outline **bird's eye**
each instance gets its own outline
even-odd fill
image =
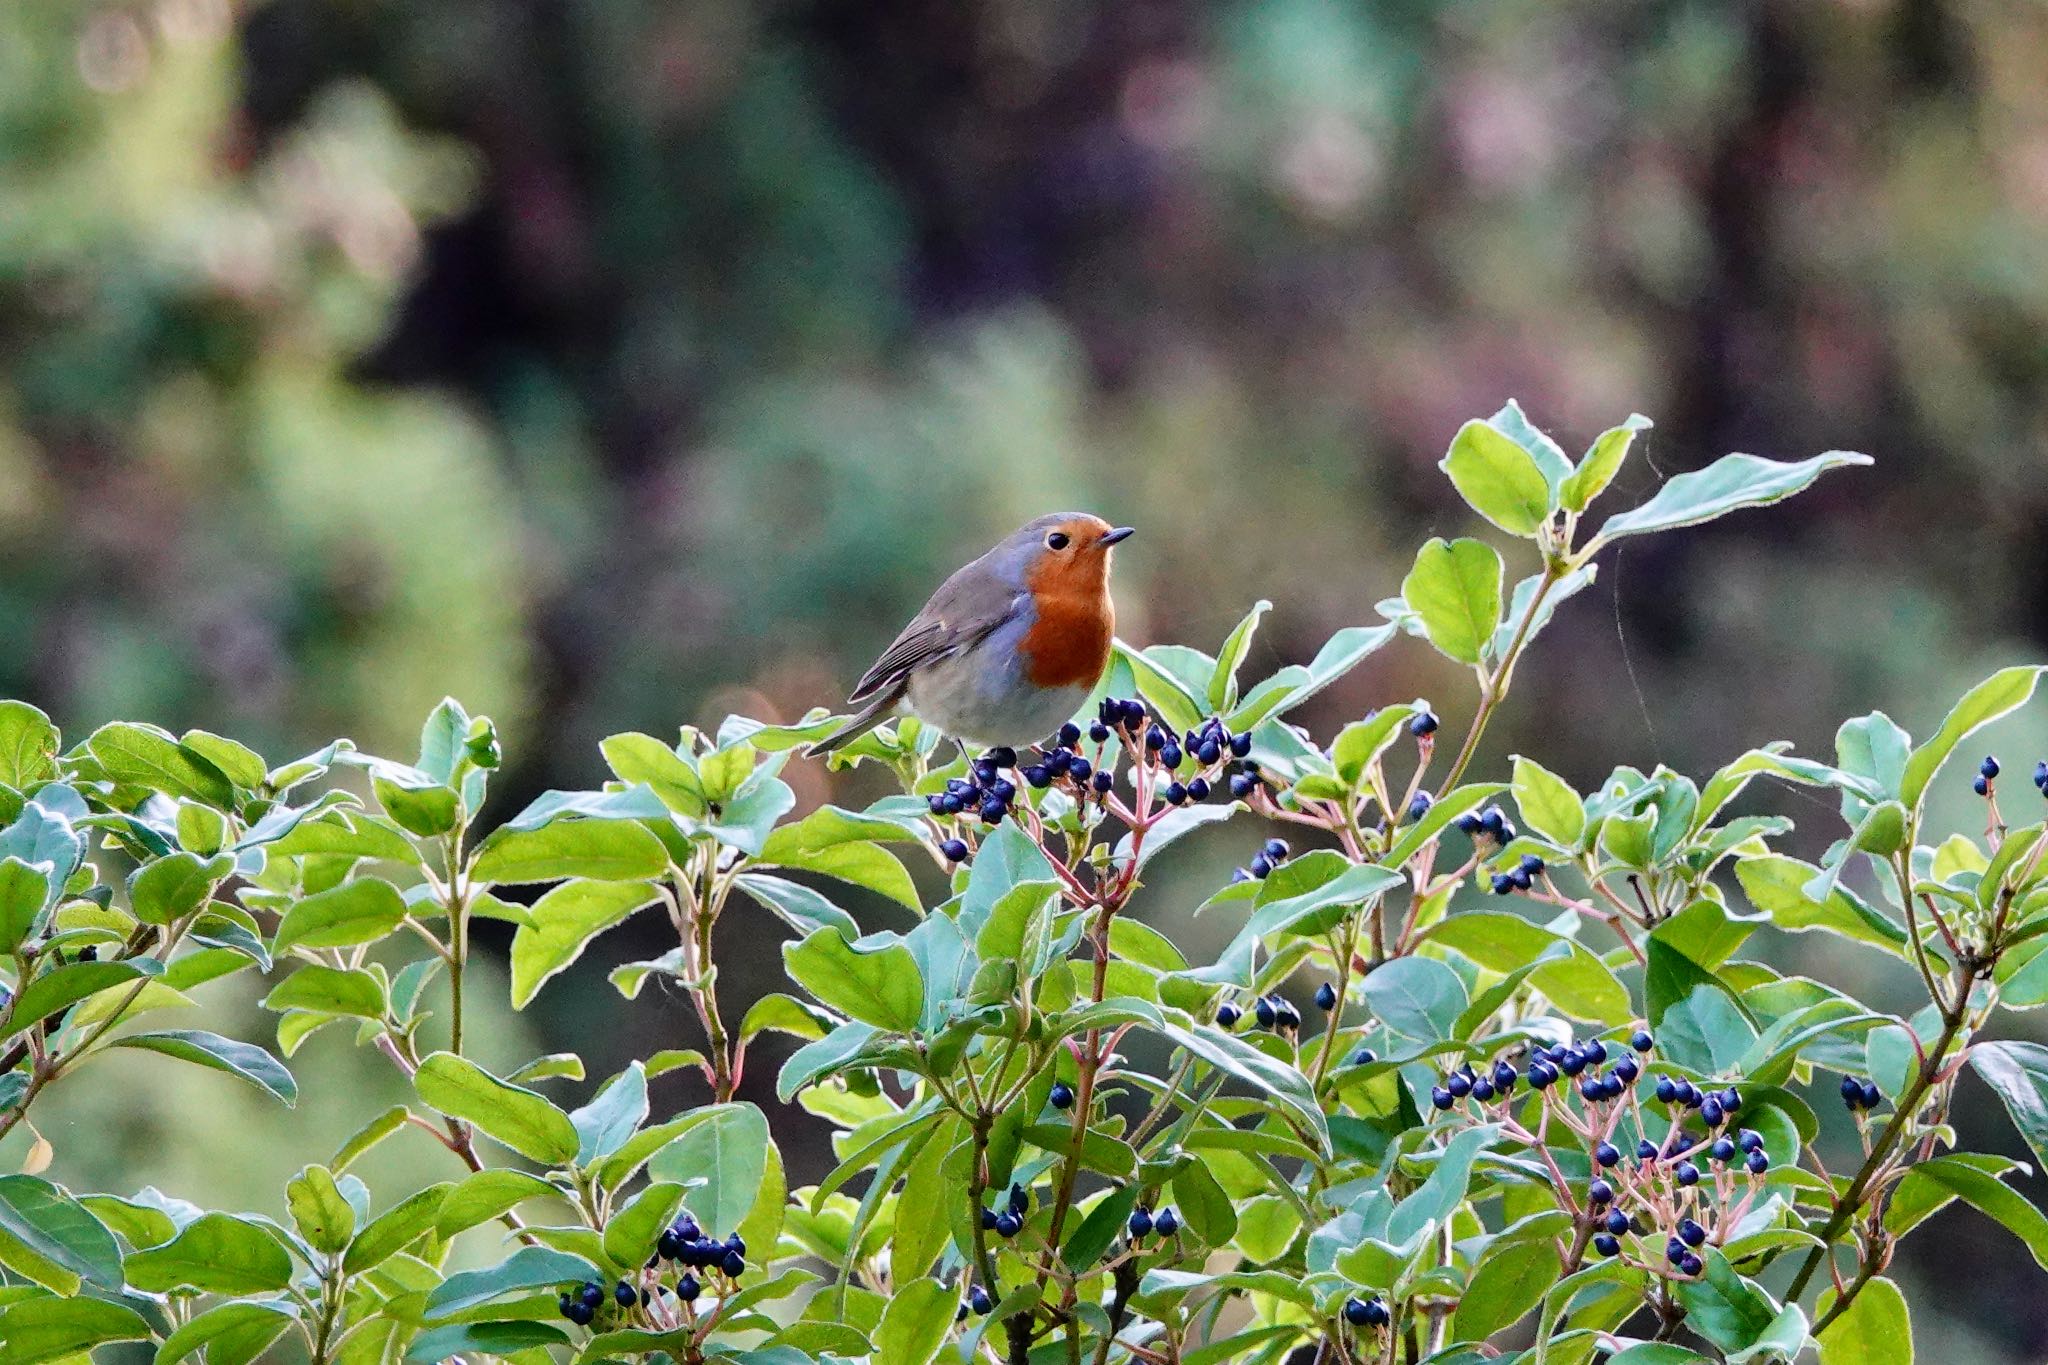
[[[1062,550],[1070,544],[1070,537],[1064,532],[1054,531],[1047,535],[1045,543],[1048,548],[1055,551]]]

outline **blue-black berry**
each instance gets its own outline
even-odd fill
[[[986,1316],[992,1311],[994,1304],[986,1290],[977,1285],[970,1294],[969,1304],[973,1312],[979,1316]]]
[[[1253,877],[1263,879],[1269,876],[1274,868],[1273,864],[1263,852],[1256,855],[1250,860],[1249,869]]]
[[[1432,1087],[1431,1094],[1432,1105],[1439,1111],[1446,1111],[1453,1107],[1456,1102],[1455,1098],[1448,1089],[1441,1086]]]
[[[613,1292],[614,1301],[621,1307],[633,1307],[639,1302],[639,1296],[633,1285],[624,1280],[620,1280],[616,1285]]]
[[[1614,1193],[1612,1185],[1604,1179],[1596,1178],[1590,1182],[1588,1189],[1588,1200],[1590,1205],[1596,1208],[1603,1207],[1613,1201]]]
[[[1592,1240],[1595,1250],[1605,1257],[1612,1257],[1620,1254],[1621,1248],[1619,1241],[1615,1236],[1605,1233],[1597,1234]]]
[[[1678,1183],[1682,1186],[1691,1186],[1697,1184],[1700,1177],[1700,1173],[1697,1167],[1690,1161],[1680,1160],[1674,1168],[1674,1175]]]
[[[1681,1220],[1678,1226],[1678,1236],[1689,1247],[1696,1248],[1705,1242],[1707,1234],[1704,1228],[1694,1220],[1688,1217]]]
[[[1179,743],[1169,740],[1159,752],[1158,757],[1159,763],[1168,770],[1174,769],[1180,766],[1183,756]]]
[[[1006,1210],[997,1216],[994,1229],[999,1236],[1006,1239],[1014,1237],[1022,1228],[1022,1220],[1014,1213]]]
[[[1734,1158],[1737,1149],[1735,1143],[1730,1139],[1724,1136],[1714,1142],[1710,1150],[1710,1154],[1714,1160],[1725,1163]]]
[[[1243,773],[1236,773],[1229,778],[1228,789],[1234,799],[1243,800],[1248,799],[1257,787],[1258,781],[1254,776]]]
[[[1470,1094],[1472,1085],[1472,1080],[1461,1072],[1454,1072],[1446,1078],[1445,1087],[1454,1097],[1462,1099]]]
[[[1470,1097],[1479,1103],[1487,1103],[1495,1098],[1495,1088],[1489,1080],[1482,1077],[1473,1081],[1471,1085]]]
[[[1099,795],[1106,795],[1112,790],[1114,783],[1114,776],[1111,770],[1105,768],[1094,773],[1091,782],[1092,789]],[[1080,776],[1077,772],[1076,778],[1077,782]],[[1078,763],[1076,767],[1086,766]]]
[[[1426,737],[1436,732],[1440,725],[1439,718],[1431,711],[1425,710],[1411,719],[1408,726],[1409,732],[1417,738]]]
[[[1229,1002],[1224,1002],[1218,1006],[1215,1016],[1217,1024],[1226,1029],[1231,1028],[1241,1018],[1242,1012],[1238,1006]]]
[[[1610,1142],[1602,1141],[1595,1148],[1593,1154],[1594,1160],[1601,1166],[1610,1168],[1618,1164],[1621,1158],[1621,1154],[1618,1148]]]
[[[1106,742],[1110,736],[1109,727],[1098,720],[1090,725],[1087,734],[1090,740],[1099,744]]]
[[[1497,895],[1507,895],[1512,893],[1515,888],[1514,879],[1507,873],[1496,873],[1491,878],[1490,885],[1493,893]]]
[[[1022,769],[1022,775],[1033,788],[1042,789],[1049,787],[1053,779],[1053,774],[1046,765],[1031,765]]]
[[[1261,1028],[1271,1028],[1279,1017],[1271,998],[1262,996],[1254,1003],[1254,1017]]]
[[[1369,1048],[1360,1048],[1353,1055],[1351,1059],[1351,1065],[1365,1065],[1373,1063],[1377,1060],[1376,1052]]]
[[[1637,1158],[1641,1161],[1654,1161],[1659,1155],[1659,1149],[1655,1143],[1647,1139],[1642,1139],[1638,1144],[1636,1151]]]
[[[1153,1221],[1153,1229],[1156,1235],[1163,1237],[1173,1236],[1178,1230],[1179,1224],[1175,1211],[1170,1207],[1159,1210]]]
[[[1972,781],[1972,788],[1975,794],[1980,797],[1989,796],[1990,784],[1986,778],[1979,776]]]
[[[1127,1230],[1131,1238],[1138,1239],[1145,1237],[1153,1231],[1154,1223],[1150,1212],[1141,1207],[1133,1210],[1127,1221]]]
[[[2001,769],[1996,757],[1987,755],[1980,765],[1979,774],[1987,780],[1995,780],[2000,774]]]
[[[675,1291],[677,1298],[684,1303],[692,1302],[698,1297],[702,1288],[694,1276],[686,1272],[677,1281]]]
[[[738,1277],[744,1273],[746,1264],[743,1252],[727,1249],[719,1266],[728,1277]],[[1000,1232],[1001,1219],[998,1219],[998,1231]]]
[[[1677,1101],[1680,1093],[1674,1080],[1667,1076],[1658,1078],[1654,1091],[1656,1099],[1660,1102],[1669,1104]]]
[[[1703,1272],[1704,1264],[1701,1258],[1695,1254],[1688,1252],[1682,1259],[1679,1267],[1686,1276],[1697,1277]]]
[[[1245,733],[1231,737],[1228,748],[1235,758],[1242,759],[1248,757],[1251,752],[1253,742],[1251,734]]]
[[[1191,802],[1199,803],[1207,801],[1211,794],[1211,786],[1206,778],[1198,776],[1190,779],[1186,786],[1187,797]]]
[[[966,861],[970,855],[970,850],[965,841],[958,838],[948,838],[940,844],[940,852],[949,862],[958,863]]]
[[[1057,738],[1060,745],[1070,748],[1080,742],[1082,732],[1079,726],[1070,721],[1062,725],[1058,731]]]
[[[1426,791],[1418,791],[1410,801],[1407,810],[1407,817],[1410,822],[1420,821],[1428,812],[1433,802],[1431,794]]]
[[[1342,1309],[1346,1322],[1355,1327],[1362,1327],[1367,1325],[1369,1318],[1368,1309],[1365,1302],[1355,1297],[1347,1299]]]
[[[1479,816],[1469,811],[1458,816],[1453,823],[1455,828],[1461,833],[1470,836],[1478,833],[1481,827],[1481,822]]]
[[[1627,1232],[1630,1226],[1630,1221],[1628,1215],[1618,1209],[1609,1212],[1606,1217],[1604,1225],[1608,1232],[1617,1236]]]
[[[1722,1108],[1717,1097],[1709,1096],[1702,1103],[1700,1110],[1702,1119],[1711,1127],[1720,1125],[1724,1118]]]
[[[595,1281],[585,1281],[578,1290],[578,1299],[585,1306],[594,1309],[601,1305],[605,1296],[603,1287]]]
[[[1867,1110],[1877,1108],[1882,1101],[1882,1095],[1879,1089],[1873,1082],[1865,1081],[1861,1088],[1861,1099],[1862,1107]]]
[[[1752,1175],[1763,1175],[1769,1169],[1769,1159],[1766,1153],[1759,1148],[1750,1152],[1746,1159],[1746,1167]]]
[[[1333,983],[1326,981],[1319,984],[1314,996],[1315,1003],[1318,1008],[1326,1012],[1333,1010],[1337,1004],[1337,995]]]
[[[1740,1132],[1737,1145],[1745,1152],[1755,1152],[1763,1150],[1764,1143],[1760,1134],[1754,1130],[1745,1129]]]
[[[1055,1109],[1064,1110],[1070,1108],[1075,1100],[1075,1092],[1066,1082],[1054,1082],[1049,1094],[1049,1102]]]
[[[1264,855],[1276,865],[1284,860],[1289,856],[1290,848],[1286,841],[1277,837],[1267,840],[1262,849]]]
[[[1646,1030],[1639,1029],[1632,1036],[1630,1042],[1633,1049],[1640,1053],[1648,1053],[1654,1048],[1654,1037]]]

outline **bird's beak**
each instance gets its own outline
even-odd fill
[[[1134,534],[1136,527],[1124,526],[1112,529],[1101,536],[1097,543],[1100,548],[1107,548],[1113,546]]]

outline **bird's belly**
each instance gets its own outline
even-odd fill
[[[1027,681],[1013,651],[1006,662],[996,662],[985,647],[918,668],[908,682],[908,701],[915,714],[952,736],[990,746],[1019,746],[1046,740],[1083,705],[1092,689],[1086,686],[1042,688]]]

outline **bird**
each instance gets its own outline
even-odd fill
[[[948,578],[856,684],[847,703],[858,708],[843,726],[806,748],[807,756],[825,756],[887,720],[900,706],[966,745],[1018,746],[1047,739],[1081,707],[1108,666],[1116,623],[1109,585],[1111,549],[1135,533],[1088,513],[1047,514],[1029,522]]]

